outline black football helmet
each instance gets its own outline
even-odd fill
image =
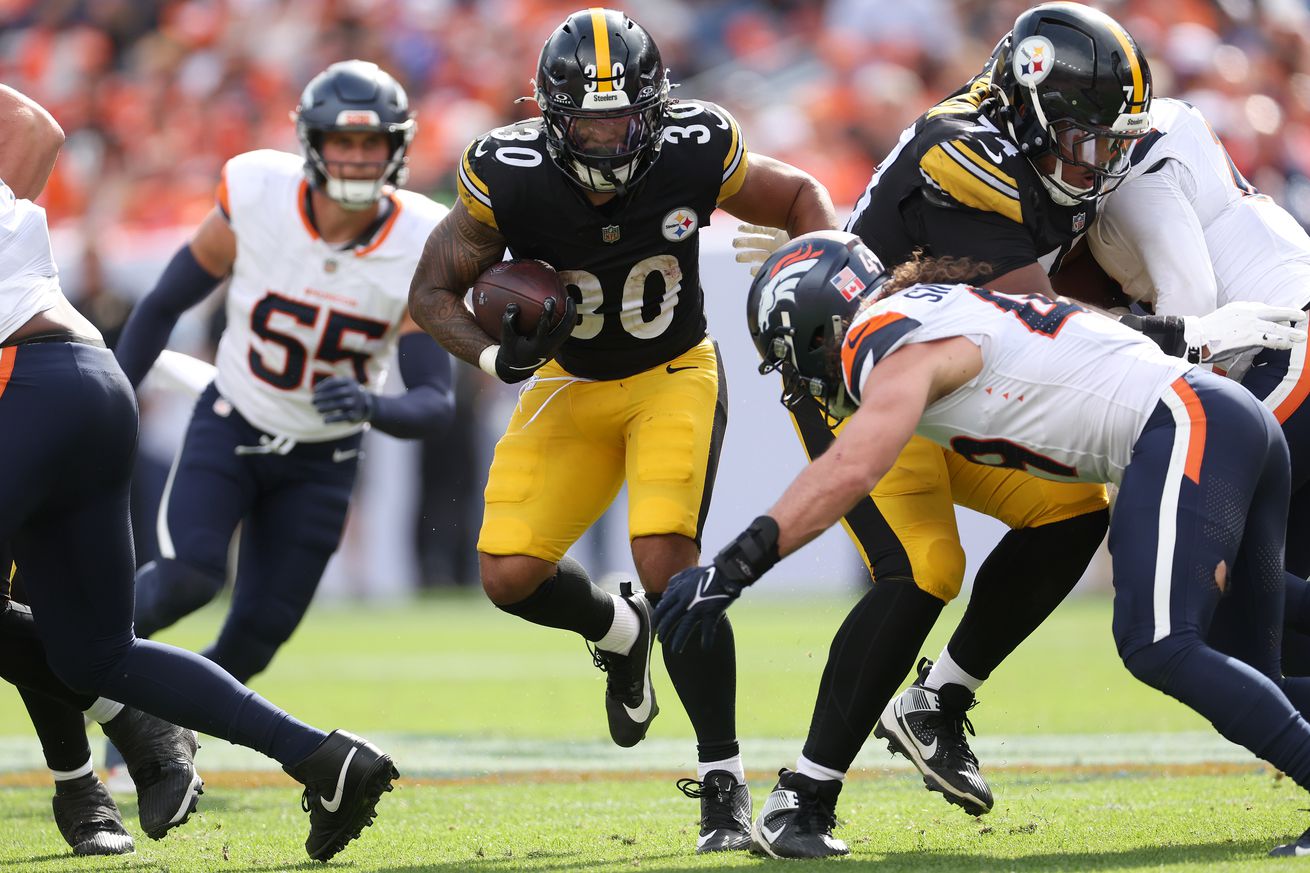
[[[840,345],[848,325],[864,301],[872,299],[889,275],[876,255],[854,234],[838,231],[820,231],[802,235],[778,248],[760,267],[747,297],[747,317],[750,334],[763,361],[759,368],[760,373],[780,372],[783,379],[782,403],[790,408],[806,396],[813,398],[829,418],[842,420],[856,409],[848,396],[840,370]]]
[[[1127,31],[1107,14],[1071,1],[1041,4],[1021,14],[994,54],[991,85],[1004,106],[1003,116],[1020,150],[1032,161],[1051,154],[1057,158],[1054,173],[1038,173],[1056,202],[1068,205],[1095,199],[1116,187],[1129,171],[1128,153],[1132,143],[1150,130],[1151,72],[1142,52]],[[1063,164],[1071,164],[1092,172],[1094,181],[1090,187],[1075,187],[1062,179]]]
[[[545,41],[534,81],[534,97],[542,113],[548,149],[555,163],[574,181],[589,191],[623,193],[650,170],[659,154],[670,85],[658,48],[645,30],[620,11],[594,8],[573,13]]]
[[[304,170],[308,182],[346,209],[361,210],[377,204],[386,185],[403,186],[408,173],[407,151],[416,131],[416,125],[405,90],[394,78],[373,63],[360,60],[350,60],[332,64],[308,83],[293,116],[305,163]],[[391,149],[389,160],[376,164],[377,172],[372,179],[346,179],[332,174],[321,152],[324,134],[329,131],[382,131],[388,136]]]

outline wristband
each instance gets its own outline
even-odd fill
[[[757,518],[737,537],[720,551],[715,560],[715,565],[726,564],[730,571],[730,578],[742,585],[752,584],[780,560],[778,548],[779,530],[777,523],[772,517],[765,515]]]
[[[499,344],[493,344],[488,346],[479,354],[478,365],[482,371],[493,377],[500,378],[496,368],[496,360],[498,356],[500,348]]]

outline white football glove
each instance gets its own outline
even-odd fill
[[[790,241],[789,234],[785,230],[746,223],[741,223],[738,228],[738,234],[733,240],[732,246],[739,250],[735,256],[737,262],[750,265],[750,275],[754,278],[765,260],[781,246]]]
[[[1200,355],[1200,361],[1232,369],[1232,365],[1265,349],[1290,350],[1294,344],[1306,342],[1307,334],[1304,329],[1292,326],[1305,320],[1307,312],[1297,309],[1247,301],[1232,302],[1205,316],[1184,316],[1184,337],[1191,353]]]

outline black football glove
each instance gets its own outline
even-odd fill
[[[369,421],[372,416],[374,407],[372,394],[353,378],[338,376],[334,376],[322,380],[314,386],[312,403],[322,417],[325,423],[347,422],[358,423]]]
[[[690,568],[673,576],[655,611],[653,622],[661,642],[676,652],[682,652],[698,624],[701,629],[701,648],[706,651],[711,647],[721,618],[745,586],[752,584],[779,560],[777,523],[770,516],[761,516],[718,554],[711,566]]]
[[[553,321],[555,298],[548,298],[543,305],[543,312],[532,337],[523,337],[514,329],[519,309],[518,304],[508,304],[503,315],[501,342],[495,361],[496,373],[502,381],[512,384],[525,380],[555,356],[570,335],[576,323],[576,304],[572,298],[566,296],[564,312],[557,321]]]

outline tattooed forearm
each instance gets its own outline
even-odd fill
[[[453,355],[476,366],[481,352],[493,342],[476,323],[464,303],[465,292],[484,270],[501,260],[505,247],[505,240],[497,231],[475,220],[458,201],[450,213],[430,234],[411,284],[408,307],[415,321]]]

